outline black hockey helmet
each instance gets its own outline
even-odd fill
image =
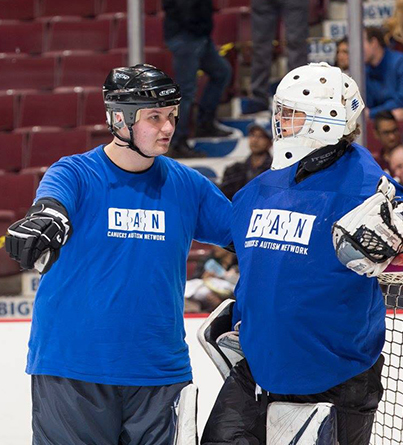
[[[103,94],[107,117],[107,122],[110,130],[114,136],[126,143],[128,147],[145,156],[133,143],[132,127],[139,118],[139,110],[147,108],[159,108],[179,105],[181,97],[180,88],[169,76],[162,71],[151,65],[145,64],[139,64],[132,67],[122,67],[113,69],[109,74],[106,79],[103,86]],[[116,129],[119,129],[119,123],[115,123],[114,112],[119,112],[123,113],[125,123],[130,131],[131,139],[127,140],[117,134]]]

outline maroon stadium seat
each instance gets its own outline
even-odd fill
[[[61,75],[59,85],[62,86],[97,86],[101,88],[109,72],[113,68],[118,67],[123,65],[123,55],[118,53],[114,54],[73,55],[62,56],[61,61]]]
[[[36,0],[2,0],[0,6],[1,4],[0,13],[0,20],[28,20],[33,19],[36,15]]]
[[[97,0],[70,0],[66,1],[48,0],[41,0],[40,17],[59,16],[67,16],[72,15],[85,17],[88,16],[95,16],[98,12],[97,4]]]
[[[81,93],[71,92],[65,93],[37,93],[22,95],[21,102],[20,114],[17,127],[21,128],[37,126],[71,127],[75,127],[79,121],[79,116]]]
[[[0,159],[0,169],[10,172],[15,172],[20,170],[23,166],[23,156],[25,155],[26,141],[26,134],[0,132],[0,150],[1,154]]]
[[[7,173],[9,174],[0,175],[0,188],[1,192],[0,197],[0,208],[6,210],[13,210],[16,214],[16,218],[19,219],[23,217],[33,202],[35,196],[35,192],[38,185],[38,179],[36,175],[32,174],[19,174]]]
[[[164,47],[163,30],[163,15],[157,15],[155,16],[145,16],[144,20],[145,34],[145,47],[155,47],[160,48]],[[117,41],[115,45],[116,48],[124,48],[128,46],[127,35],[127,18],[122,18],[117,20]]]
[[[106,118],[105,108],[102,95],[101,89],[98,91],[84,91],[83,96],[82,125],[87,126],[101,125],[105,124]]]
[[[221,0],[220,7],[220,9],[235,8],[250,7],[251,5],[251,0]]]
[[[46,50],[51,52],[67,50],[80,50],[107,51],[110,47],[111,20],[88,20],[84,19],[79,21],[61,21],[51,22]]]
[[[327,17],[327,13],[329,0],[310,0],[309,9],[309,25],[313,25],[317,24],[321,22]]]
[[[0,53],[11,53],[15,52],[30,53],[41,53],[43,49],[44,29],[44,24],[36,22],[27,22],[29,23],[7,24],[0,24]]]
[[[6,233],[8,228],[17,218],[15,212],[8,210],[0,210],[0,277],[4,277],[9,276],[16,274],[20,272],[20,268],[19,263],[11,259],[3,246],[4,241],[5,243],[4,237]]]
[[[103,0],[100,11],[102,14],[106,14],[122,12],[127,12],[127,0]],[[144,1],[148,2],[148,0]]]
[[[218,13],[214,15],[214,27],[212,37],[216,45],[221,45],[229,43],[235,43],[238,41],[239,31],[239,13],[232,12],[228,13]]]
[[[153,65],[160,69],[169,75],[173,77],[174,75],[172,61],[172,54],[169,50],[160,48],[144,48],[145,62],[147,63]]]
[[[0,87],[5,90],[10,89],[53,89],[55,85],[56,59],[49,57],[34,58],[30,57],[24,58],[8,58],[0,59]]]
[[[16,118],[17,98],[15,95],[4,92],[0,92],[0,130],[11,130],[14,128],[15,118]]]
[[[82,129],[75,129],[56,132],[52,131],[46,131],[32,132],[30,135],[29,152],[26,167],[35,167],[50,166],[62,157],[85,152],[88,148],[89,137],[88,132]]]
[[[145,0],[144,3],[144,13],[147,15],[152,15],[156,14],[160,12],[162,8],[161,4],[161,0]]]

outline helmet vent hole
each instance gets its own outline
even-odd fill
[[[350,86],[348,85],[350,84],[346,83],[343,85],[347,88]]]
[[[295,75],[293,78],[295,80],[297,80],[301,77],[299,75]]]
[[[327,79],[323,77],[321,79],[320,77],[320,82],[323,84],[327,82]]]
[[[291,159],[293,155],[291,154],[293,153],[287,152],[286,151],[285,156],[287,159]]]
[[[323,126],[323,131],[325,132],[329,132],[330,131],[330,127],[328,125],[324,125],[326,126]]]
[[[310,94],[310,91],[305,89],[304,91],[303,89],[303,95],[307,96],[308,95]]]
[[[330,113],[331,116],[333,117],[337,116],[337,111],[336,110],[332,110]]]

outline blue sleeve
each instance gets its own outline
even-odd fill
[[[194,237],[198,241],[218,245],[224,247],[230,244],[232,240],[230,230],[230,223],[232,208],[232,204],[217,187],[216,185],[206,178],[202,177],[200,200],[198,216]]]
[[[37,190],[35,201],[36,201],[42,198],[53,198],[60,202],[66,209],[70,218],[76,213],[80,196],[80,182],[81,182],[78,168],[70,158],[66,157],[57,162],[50,167],[45,174]]]
[[[383,103],[377,106],[370,108],[370,116],[373,120],[377,113],[387,110],[391,110],[399,108],[403,108],[403,59],[399,58],[398,62],[394,68],[396,72],[396,85],[393,91],[393,97],[392,97]]]

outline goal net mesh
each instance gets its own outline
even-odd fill
[[[379,280],[384,296],[387,310],[386,323],[386,340],[383,352],[385,358],[385,362],[383,370],[382,382],[384,387],[384,394],[377,411],[372,433],[371,445],[399,445],[403,444],[403,273],[385,273],[380,276]]]

